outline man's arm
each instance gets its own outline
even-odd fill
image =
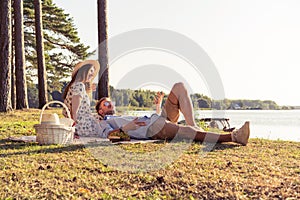
[[[162,92],[157,92],[157,93],[154,99],[154,102],[156,106],[156,113],[159,114],[160,114],[161,109],[161,105],[164,95],[164,93]]]
[[[100,129],[100,137],[103,138],[107,138],[112,131],[114,130],[105,120],[101,120],[99,123]]]

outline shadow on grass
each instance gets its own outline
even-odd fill
[[[237,148],[241,146],[240,144],[230,143],[218,143],[214,146],[213,151],[218,151],[228,149],[232,149]]]
[[[26,155],[30,154],[49,153],[55,153],[70,152],[79,150],[84,148],[84,146],[79,144],[77,145],[39,145],[38,143],[34,142],[27,142],[29,143],[21,142],[13,142],[7,139],[3,139],[1,140],[0,141],[0,157],[7,157],[17,155],[21,155],[26,154]]]
[[[17,155],[23,155],[44,153],[48,154],[49,153],[59,153],[77,151],[87,147],[87,148],[111,146],[111,143],[104,142],[88,144],[84,145],[80,144],[64,145],[40,145],[35,142],[13,142],[7,139],[0,139],[0,157],[7,157]],[[232,143],[210,143],[192,142],[202,146],[202,151],[206,152],[221,151],[227,149],[231,149],[239,147],[240,145]],[[157,142],[157,144],[170,143],[170,141],[161,140],[161,142]],[[181,140],[175,141],[173,140],[172,143],[176,144],[177,142],[188,142]]]
[[[198,144],[202,146],[202,150],[205,151],[218,151],[228,149],[232,149],[237,148],[241,146],[240,144],[230,142],[222,143],[218,143],[212,142],[214,143],[204,142],[198,142],[186,139],[184,139],[178,138],[178,139],[166,141],[169,142],[176,143],[185,142],[189,144],[194,143],[194,144]]]

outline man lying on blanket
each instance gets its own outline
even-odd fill
[[[201,128],[197,126],[195,122],[191,100],[187,91],[183,83],[176,83],[173,87],[163,107],[162,111],[159,116],[160,107],[164,94],[159,91],[155,99],[157,113],[150,116],[139,117],[129,116],[114,116],[114,107],[110,99],[105,97],[100,99],[96,104],[96,108],[100,121],[100,137],[108,138],[115,135],[128,134],[130,138],[141,139],[157,139],[168,140],[172,139],[176,136],[183,139],[191,139],[195,141],[199,141],[214,142],[235,142],[243,145],[247,144],[250,133],[249,126],[249,122],[247,122],[239,129],[227,134],[222,134],[210,132],[206,132]],[[187,125],[177,124],[180,112],[183,114]]]

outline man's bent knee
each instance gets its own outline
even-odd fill
[[[179,83],[175,83],[173,87],[172,91],[175,92],[176,95],[182,93],[183,92],[187,92],[187,90],[183,82],[177,82]]]
[[[178,82],[176,83],[175,83],[173,87],[176,88],[185,88],[185,86],[183,82]]]

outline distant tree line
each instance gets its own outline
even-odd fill
[[[214,109],[223,110],[229,109],[238,110],[248,110],[246,109],[253,110],[277,110],[282,108],[276,104],[276,102],[269,100],[249,100],[245,99],[241,100],[233,100],[225,99],[223,100],[216,100],[212,102],[212,106],[210,106]]]
[[[275,101],[267,100],[245,100],[247,99],[239,100],[224,99],[222,100],[214,100],[207,96],[199,93],[195,93],[190,95],[193,106],[196,109],[205,109],[228,110],[267,110],[290,109],[295,109],[292,107],[284,106],[282,107],[277,105]],[[157,92],[156,91],[146,90],[116,89],[110,85],[109,89],[110,97],[117,107],[127,107],[150,108],[154,108],[154,99]],[[29,107],[38,107],[37,86],[33,84],[29,84],[28,87]],[[63,87],[61,90],[52,92],[52,97],[49,98],[62,101],[62,95]],[[162,103],[164,103],[167,98],[168,94],[166,94],[164,98]],[[62,85],[66,85],[66,83],[62,83]]]
[[[232,100],[228,99],[218,100],[214,100],[207,96],[202,94],[195,93],[190,95],[193,106],[196,109],[215,109],[219,110],[236,109],[240,109],[247,110],[245,109],[256,110],[268,110],[285,109],[289,108],[282,108],[276,104],[276,102],[269,100]],[[153,106],[154,96],[155,98],[156,93],[155,91],[145,90],[116,89],[110,86],[110,92],[112,101],[114,101],[116,106],[129,106],[149,108]],[[165,94],[164,101],[165,101],[167,97]]]
[[[115,104],[115,106],[129,106],[145,108],[149,108],[153,106],[154,99],[156,94],[156,92],[148,90],[140,90],[120,89],[114,89],[111,85],[110,87],[110,97]]]

